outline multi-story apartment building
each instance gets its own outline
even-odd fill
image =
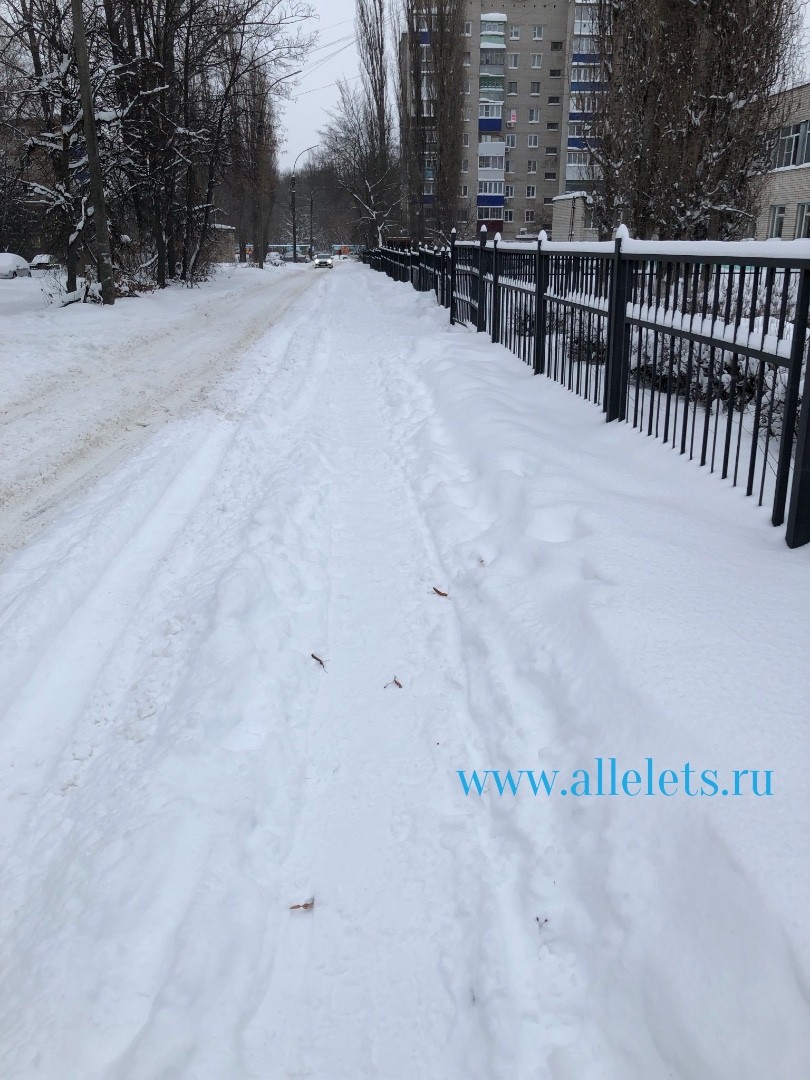
[[[467,0],[463,31],[465,39],[464,55],[462,161],[459,196],[468,224],[478,231],[483,223],[491,234],[499,231],[506,240],[524,235],[536,236],[540,228],[551,229],[553,198],[569,190],[580,191],[588,186],[586,140],[596,92],[598,73],[591,23],[594,4],[557,0],[507,0],[494,11],[491,0]],[[425,203],[431,200],[429,161],[425,173]],[[426,25],[423,44],[427,44],[429,33]]]

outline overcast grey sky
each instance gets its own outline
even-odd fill
[[[354,42],[355,0],[308,0],[318,17],[313,25],[318,28],[319,40],[304,62],[302,75],[295,80],[291,99],[283,103],[282,127],[287,138],[280,151],[280,165],[283,170],[291,167],[298,153],[318,140],[318,129],[324,125],[327,113],[333,106],[336,99],[335,81],[340,77],[355,78],[358,73],[357,51]],[[305,163],[303,158],[298,167]]]

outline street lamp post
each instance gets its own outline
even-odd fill
[[[313,214],[314,205],[313,190],[311,186],[310,191],[310,229],[309,252],[310,261],[314,256],[314,237]]]
[[[298,262],[297,243],[296,200],[295,177],[295,170],[298,160],[307,152],[315,148],[318,144],[313,145],[301,151],[297,156],[294,162],[292,172],[290,184],[293,240],[293,262]]]

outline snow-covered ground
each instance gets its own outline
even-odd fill
[[[168,420],[198,406],[221,373],[233,366],[244,352],[313,280],[299,264],[262,273],[250,268],[229,268],[202,289],[172,288],[145,300],[122,299],[110,313],[95,305],[74,305],[66,309],[48,303],[49,275],[0,282],[0,504],[4,509],[0,529],[0,554],[48,525],[69,488],[77,495]]]
[[[18,1080],[802,1080],[810,1074],[807,674],[809,549],[791,552],[751,499],[625,428],[445,317],[432,300],[355,264],[235,278],[199,291],[101,309],[27,314],[1,336],[21,357],[16,376],[4,365],[3,489],[10,504],[9,553],[0,572],[0,1077]],[[647,757],[661,770],[773,769],[771,797],[597,796],[506,794],[465,795],[457,770],[594,770],[597,756],[643,772]],[[83,459],[66,485],[60,455],[81,430],[101,432],[102,456]],[[33,538],[15,505],[34,509],[47,493],[46,523]],[[39,440],[48,465],[37,490]]]

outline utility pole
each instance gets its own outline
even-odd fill
[[[309,253],[310,260],[312,260],[314,256],[314,245],[313,212],[313,190],[311,186],[310,193],[310,230]]]
[[[297,263],[297,242],[296,219],[296,202],[295,179],[294,170],[291,176],[290,187],[291,201],[292,223],[293,262]]]
[[[298,259],[297,244],[296,198],[295,183],[295,168],[299,159],[306,153],[320,144],[313,144],[313,145],[301,151],[297,156],[294,162],[292,172],[290,185],[292,221],[293,245],[293,261],[297,263]]]
[[[71,0],[74,29],[74,44],[80,87],[86,145],[96,239],[97,257],[103,304],[113,306],[115,294],[108,228],[98,147],[89,68],[89,63],[82,6],[82,0]]]

